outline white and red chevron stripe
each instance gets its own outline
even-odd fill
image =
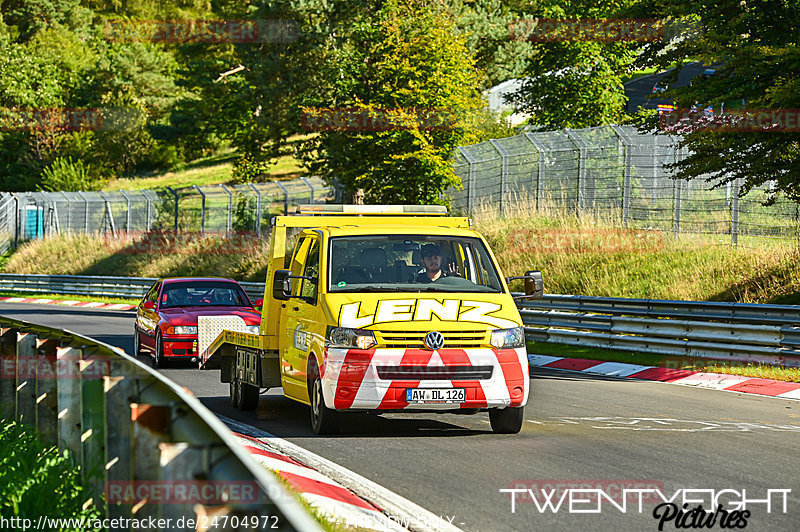
[[[385,516],[381,509],[375,505],[359,497],[346,488],[328,477],[290,457],[271,450],[256,438],[233,431],[235,436],[255,460],[284,480],[288,486],[328,520],[348,527],[387,531],[402,531],[406,529]]]
[[[61,300],[42,298],[4,297],[0,297],[0,302],[15,303],[51,304],[58,305],[65,305],[75,307],[83,307],[114,310],[132,310],[136,308],[136,305],[128,304],[102,303],[100,302],[69,300]]]
[[[800,383],[704,372],[676,369],[583,359],[566,358],[544,355],[528,355],[531,365],[542,367],[575,371],[610,376],[648,380],[736,392],[748,393],[790,399],[800,399]]]
[[[406,348],[380,348],[367,350],[327,348],[325,366],[322,371],[323,393],[326,403],[330,408],[343,409],[370,409],[395,410],[409,408],[405,391],[410,388],[466,388],[466,401],[459,406],[467,409],[524,405],[527,401],[529,390],[529,373],[527,355],[524,348],[512,349],[496,349],[482,348],[429,350]],[[445,368],[449,366],[491,366],[493,370],[490,379],[462,380],[426,379],[390,380],[381,378],[377,369],[381,366],[404,369],[412,376],[419,367],[418,375],[422,377],[424,368]],[[445,410],[457,408],[454,404],[425,404],[424,408]]]

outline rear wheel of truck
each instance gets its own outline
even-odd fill
[[[240,392],[239,409],[245,411],[252,411],[257,408],[259,401],[259,388],[248,383],[240,382],[239,387]]]
[[[518,407],[509,407],[502,409],[490,409],[489,414],[490,422],[493,432],[505,434],[515,434],[520,432],[524,419],[524,406]]]
[[[311,405],[310,412],[312,429],[316,435],[333,434],[339,432],[341,421],[341,415],[336,411],[326,407],[322,391],[322,384],[319,369],[315,357],[311,356],[309,364],[308,379],[309,398]]]
[[[251,411],[257,408],[259,400],[259,388],[250,384],[241,382],[239,379],[234,377],[230,384],[231,405],[236,408],[243,411]]]
[[[230,394],[230,402],[231,406],[238,409],[240,402],[240,394],[237,390],[238,385],[238,381],[235,377],[231,379],[229,386]]]

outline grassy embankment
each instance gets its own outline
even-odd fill
[[[120,178],[111,180],[102,187],[104,191],[149,189],[160,188],[169,186],[174,188],[231,183],[232,179],[233,164],[239,156],[232,150],[228,150],[220,154],[195,160],[187,164],[182,168],[161,174],[140,176],[133,178]],[[262,181],[294,179],[306,174],[306,170],[294,156],[293,151],[296,144],[308,139],[311,135],[298,135],[289,139],[275,162],[260,179]]]
[[[475,216],[475,228],[487,237],[506,275],[517,275],[531,269],[544,271],[546,292],[620,297],[800,304],[800,256],[795,243],[766,241],[736,248],[715,244],[710,239],[687,235],[675,240],[669,233],[620,228],[610,221],[585,217],[581,219],[555,212],[530,215],[519,212],[502,219],[486,211]],[[217,275],[245,281],[263,281],[268,254],[267,243],[248,242],[245,250],[229,249],[221,239],[210,237],[204,242],[192,241],[170,246],[159,240],[148,245],[82,235],[27,243],[11,256],[3,271],[21,273],[145,276],[150,277],[180,275]],[[537,352],[576,356],[648,364],[664,364],[663,357],[541,344],[532,347]],[[682,366],[704,371],[725,372],[800,382],[800,371],[767,367],[742,367],[714,366],[713,362],[685,359]]]

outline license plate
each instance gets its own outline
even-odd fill
[[[428,389],[414,388],[407,388],[407,402],[420,404],[429,403],[461,403],[465,402],[465,388]]]

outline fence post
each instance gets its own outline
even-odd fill
[[[255,228],[257,237],[261,237],[261,196],[259,190],[255,187],[253,183],[249,183],[250,188],[255,192],[256,196],[256,207]],[[313,191],[312,196],[313,198]]]
[[[14,237],[14,249],[18,248],[19,240],[19,232],[20,224],[19,226],[20,210],[20,204],[19,199],[15,193],[11,193],[15,203],[15,214]]]
[[[120,192],[126,200],[127,204],[126,219],[126,234],[130,234],[131,214],[131,200],[124,190],[120,190]]]
[[[673,186],[673,200],[674,204],[673,223],[673,233],[676,238],[680,235],[680,228],[682,184],[683,181],[675,178]]]
[[[631,186],[631,160],[632,156],[631,151],[632,144],[624,132],[618,124],[610,126],[617,136],[619,144],[622,148],[623,156],[623,187],[622,210],[622,224],[624,228],[628,227],[630,216]]]
[[[174,235],[177,236],[178,230],[179,208],[179,201],[177,192],[172,189],[171,187],[167,186],[166,189],[173,195],[174,201]]]
[[[577,190],[576,203],[576,211],[579,217],[586,207],[585,190],[586,158],[586,150],[585,145],[581,139],[570,129],[565,129],[564,131],[573,145],[578,151],[579,157]]]
[[[289,201],[289,193],[287,188],[278,181],[274,181],[274,182],[284,194],[284,215],[288,215]]]
[[[472,215],[474,207],[474,194],[475,176],[474,169],[475,161],[469,154],[465,147],[457,147],[469,164],[469,174],[467,192],[467,197],[468,215]]]
[[[201,190],[199,186],[193,184],[193,188],[201,195],[201,236],[205,236],[205,219],[206,201],[206,197],[205,193]]]
[[[490,142],[492,145],[501,156],[502,160],[501,164],[500,211],[501,216],[505,216],[505,200],[507,192],[508,155],[497,140],[491,139]]]
[[[310,199],[309,203],[313,204],[314,202],[314,194],[315,190],[313,186],[308,180],[306,177],[301,176],[300,179],[309,189],[310,191]]]
[[[731,243],[734,247],[738,245],[739,227],[739,193],[740,187],[737,179],[734,183],[730,183],[731,187]]]
[[[797,223],[798,233],[798,247],[800,250],[800,203],[798,203],[796,210]]]
[[[541,201],[543,200],[544,182],[545,177],[547,152],[545,146],[531,133],[526,133],[525,136],[532,144],[536,150],[538,155],[537,183],[535,201],[536,199],[536,207],[537,211],[541,209]]]
[[[221,184],[220,186],[228,195],[229,199],[228,206],[227,223],[226,234],[229,239],[232,228],[232,198],[233,196],[231,192],[225,185]]]
[[[84,192],[78,190],[78,193],[84,201],[84,233],[87,234],[89,233],[88,227],[89,223],[89,201]]]

